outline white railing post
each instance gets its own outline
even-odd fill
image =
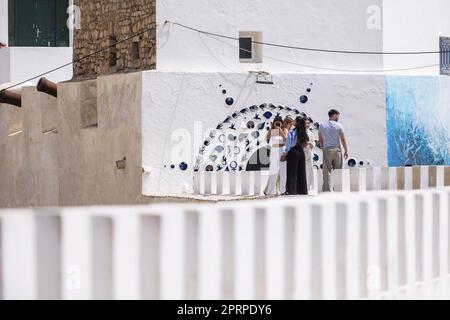
[[[318,183],[317,187],[318,191],[318,194],[322,193],[323,185],[323,170],[321,169],[320,168],[317,172]]]
[[[296,224],[295,241],[296,245],[295,252],[295,289],[294,298],[298,300],[308,300],[312,298],[311,273],[312,243],[312,213],[310,205],[306,205],[300,210],[296,209],[295,217],[296,219]]]
[[[366,192],[367,190],[367,169],[365,168],[359,168],[358,171],[358,190],[356,191],[362,192]]]
[[[113,266],[114,299],[121,300],[135,300],[141,298],[140,290],[139,256],[140,254],[139,249],[140,245],[139,240],[139,220],[136,212],[130,212],[126,215],[117,215],[114,220],[113,239],[114,246],[113,251]]]
[[[212,176],[213,172],[204,172],[204,193],[205,195],[209,195],[213,194],[212,186],[213,182]]]
[[[322,225],[321,223],[322,247],[322,299],[327,300],[335,300],[337,296],[336,269],[336,206],[332,203],[324,203],[322,206],[321,215]]]
[[[413,193],[405,193],[404,196],[404,201],[405,207],[404,206],[405,219],[405,227],[406,265],[407,297],[413,299],[417,293],[417,287],[416,260],[416,245],[417,241],[416,239],[417,235],[416,230],[416,216],[415,199]]]
[[[230,172],[229,177],[229,194],[235,196],[233,195],[238,195],[237,186],[238,180],[237,176],[241,174],[240,173],[239,171],[233,171],[235,172]]]
[[[382,180],[381,173],[381,168],[379,167],[374,167],[372,171],[373,175],[373,181],[372,179],[373,185],[373,189],[371,190],[377,191],[382,190],[382,186],[381,184]]]
[[[360,189],[359,180],[359,176],[360,168],[353,168],[351,169],[350,170],[350,186],[351,192],[358,192]]]
[[[231,195],[231,185],[230,187],[231,179],[231,175],[234,173],[227,172],[223,172],[223,190],[222,195]]]
[[[424,298],[428,299],[432,298],[433,285],[432,281],[433,277],[433,222],[432,195],[427,192],[420,195],[422,198],[421,205],[419,209],[423,215],[423,237],[422,241],[423,249],[422,261],[423,269],[423,290]]]
[[[348,169],[342,169],[341,172],[341,188],[342,192],[351,192],[350,172],[350,170]]]
[[[429,167],[425,166],[421,166],[420,169],[420,189],[423,190],[429,189]]]
[[[314,180],[313,185],[313,189],[311,191],[318,195],[320,191],[319,186],[319,171],[318,169],[314,169],[313,172],[313,178]]]
[[[388,278],[388,289],[392,298],[398,298],[399,280],[399,250],[398,235],[399,229],[398,224],[399,220],[398,205],[398,201],[397,196],[390,196],[386,198],[387,212],[387,256],[388,270],[387,274]]]
[[[139,218],[140,223],[139,228],[139,270],[140,275],[139,279],[140,299],[147,300],[154,300],[161,299],[161,264],[162,258],[161,245],[162,241],[161,236],[161,216],[157,214],[152,215],[147,212],[143,212]]]
[[[343,179],[342,175],[343,171],[339,169],[340,170],[333,170],[330,177],[332,186],[332,191],[337,192],[342,192],[342,179]]]
[[[247,211],[242,207],[234,211],[235,233],[235,246],[234,251],[236,255],[234,268],[235,272],[234,289],[234,299],[239,300],[253,300],[255,295],[255,224],[255,211],[247,207]]]
[[[439,291],[441,297],[448,297],[449,293],[449,226],[449,202],[448,193],[443,191],[439,191],[434,194],[438,197],[439,215],[439,267],[440,289],[440,293]]]
[[[181,300],[185,298],[185,245],[186,241],[185,228],[185,213],[181,211],[176,211],[169,214],[162,215],[161,234],[161,254],[162,252],[160,271],[161,269],[161,291],[160,295],[162,300]]]
[[[385,167],[381,167],[380,170],[380,182],[381,186],[380,190],[389,190],[389,168]]]
[[[266,219],[265,228],[266,242],[265,240],[266,252],[265,260],[266,268],[266,289],[267,293],[265,298],[271,300],[280,300],[285,299],[284,276],[285,278],[285,245],[283,236],[285,233],[285,214],[278,205],[267,206],[265,210],[265,215]]]
[[[111,216],[99,216],[95,215],[90,217],[90,223],[91,241],[90,245],[91,249],[91,263],[92,299],[97,300],[110,300],[114,298],[114,286],[113,263],[113,257],[114,239],[113,234],[114,226],[114,222]]]
[[[201,187],[201,173],[199,172],[194,172],[193,180],[194,182],[194,194],[202,194]]]
[[[58,300],[62,299],[62,286],[61,261],[61,220],[59,214],[47,214],[43,213],[34,217],[35,218],[36,246],[36,268],[38,299],[43,300]]]
[[[436,187],[439,188],[444,187],[445,185],[445,167],[443,166],[437,166],[436,169]]]
[[[250,195],[250,172],[241,172],[241,194],[242,196],[246,196]]]
[[[224,183],[225,185],[224,173],[222,172],[217,172],[215,173],[216,177],[216,181],[215,183],[216,187],[216,191],[215,194],[219,195],[223,195],[224,193]]]
[[[344,298],[354,300],[360,298],[360,286],[361,288],[360,279],[360,266],[362,263],[362,258],[360,255],[360,214],[358,206],[359,202],[352,202],[345,205],[346,209],[346,243],[347,245],[345,251],[346,252],[345,261],[346,297]]]
[[[222,247],[230,245],[231,244],[221,242],[222,237],[221,222],[222,215],[221,212],[214,210],[202,210],[200,213],[200,224],[199,229],[200,233],[199,238],[199,291],[199,298],[203,300],[215,300],[222,299],[222,276],[223,272],[222,267]]]
[[[61,213],[62,221],[62,254],[63,288],[63,299],[68,300],[87,300],[93,298],[91,280],[92,251],[91,246],[90,217],[86,209],[76,208],[70,209],[63,209]]]
[[[367,280],[368,295],[369,299],[376,299],[380,297],[381,285],[381,271],[380,248],[380,229],[379,224],[378,203],[377,199],[370,199],[367,204],[368,206],[368,246],[367,244],[368,252],[368,270],[366,271],[367,275],[366,282]]]
[[[388,190],[392,190],[395,191],[399,190],[397,177],[397,168],[389,168],[388,171],[389,180],[388,183]]]
[[[2,243],[3,247],[3,291],[4,299],[9,300],[34,300],[38,299],[38,287],[36,269],[36,259],[35,226],[33,214],[31,210],[26,210],[12,212],[3,216],[2,222],[3,226],[3,239]]]
[[[413,190],[413,168],[411,167],[404,167],[404,190]]]

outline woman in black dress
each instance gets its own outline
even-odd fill
[[[306,174],[306,164],[304,148],[309,142],[309,138],[306,129],[305,118],[299,117],[296,120],[296,129],[290,132],[287,139],[284,156],[287,158],[287,195],[308,195],[307,179]]]

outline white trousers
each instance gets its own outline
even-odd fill
[[[269,177],[267,192],[268,195],[277,195],[278,191],[281,193],[286,193],[287,171],[287,165],[286,167],[287,162],[281,162],[280,159],[283,152],[283,148],[278,148],[272,147],[270,156]],[[278,190],[277,186],[278,180],[280,184],[279,190]]]
[[[310,158],[310,159],[306,161],[306,170],[307,186],[309,191],[313,189],[314,187],[314,170],[312,158]]]

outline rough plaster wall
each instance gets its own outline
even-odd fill
[[[126,75],[101,77],[88,83],[67,83],[60,86],[60,96],[58,104],[62,117],[60,132],[61,136],[58,151],[59,166],[62,172],[60,180],[60,205],[97,204],[116,204],[137,203],[141,202],[141,147],[140,130],[141,75],[136,73]],[[93,127],[81,129],[80,99],[82,86],[97,86],[97,105],[98,127]],[[126,170],[120,170],[116,169],[116,161],[126,158]]]
[[[55,116],[57,109],[57,104],[55,98],[37,92],[34,87],[27,87],[22,89],[23,96],[22,100],[23,108],[21,109],[8,105],[1,105],[1,116],[2,130],[0,130],[0,160],[2,164],[0,172],[0,203],[2,207],[35,206],[51,206],[58,205],[58,168],[56,164],[56,156],[55,152],[57,143],[55,133],[44,134],[45,127],[51,127],[56,124]],[[20,130],[19,122],[24,132],[13,136],[7,136]]]
[[[141,196],[142,182],[140,107],[141,101],[141,73],[104,77],[89,82],[60,84],[58,88],[58,99],[37,92],[34,87],[23,88],[23,108],[19,109],[8,105],[0,105],[0,193],[0,207],[57,206],[108,204],[136,204],[145,201]],[[97,97],[98,126],[81,129],[81,120],[84,101],[83,90],[95,90]],[[125,170],[117,170],[116,161],[127,157]],[[23,123],[23,133],[8,137],[9,133],[16,132],[20,127],[16,123]]]
[[[324,68],[345,69],[379,70],[383,68],[383,58],[379,56],[349,55],[301,51],[263,46],[263,64],[245,64],[239,63],[238,41],[213,37],[195,32],[176,26],[163,25],[166,20],[181,23],[202,30],[233,37],[239,37],[239,31],[261,31],[265,42],[315,48],[335,49],[361,51],[383,51],[383,33],[381,29],[368,29],[367,22],[371,15],[367,13],[369,8],[375,6],[382,12],[383,0],[286,0],[281,2],[277,0],[250,0],[246,1],[236,0],[223,1],[217,0],[157,0],[156,16],[158,25],[157,34],[157,71],[228,72],[239,72],[247,70],[263,69],[270,72],[334,72]]]
[[[298,108],[308,113],[316,120],[326,120],[328,111],[332,106],[342,111],[342,122],[345,126],[350,147],[351,156],[369,160],[375,166],[385,166],[387,163],[385,103],[386,105],[385,80],[383,76],[314,75],[282,74],[274,75],[274,85],[266,85],[256,84],[254,75],[217,73],[175,73],[143,72],[142,112],[143,166],[148,172],[143,175],[143,195],[156,195],[181,194],[192,187],[193,164],[206,135],[235,110],[239,111],[243,108],[266,103],[280,104]],[[172,141],[172,134],[183,133],[183,129],[188,135],[187,147],[190,151],[185,159],[172,159],[172,151],[180,144],[178,140]],[[299,101],[299,97],[304,94],[312,82],[313,84],[308,103],[303,105]],[[200,121],[203,126],[203,133],[194,134],[195,121]],[[178,168],[181,160],[189,164],[189,169],[183,172]],[[226,97],[234,97],[235,103],[231,108],[225,104]],[[222,92],[223,88],[228,91],[225,96]],[[175,165],[175,169],[171,169],[171,164]]]

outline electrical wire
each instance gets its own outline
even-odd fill
[[[252,43],[267,46],[277,47],[287,49],[292,49],[306,51],[321,52],[328,53],[347,54],[370,55],[419,55],[438,54],[450,52],[450,51],[446,50],[432,51],[415,51],[393,52],[371,51],[357,51],[341,50],[327,49],[304,47],[288,45],[257,41],[252,40]],[[165,23],[169,23],[194,31],[204,34],[227,39],[239,41],[239,38],[219,34],[211,32],[205,31],[192,27],[179,23],[167,20]]]
[[[355,51],[337,50],[313,48],[301,47],[264,42],[252,41],[252,43],[268,46],[277,47],[287,49],[291,49],[320,52],[344,54],[356,54],[379,55],[413,55],[434,54],[450,52],[450,51],[438,51],[394,52],[382,52],[360,51]],[[93,52],[89,54],[62,65],[17,83],[1,90],[0,92],[11,89],[46,75],[87,59],[107,50],[112,47],[130,40],[153,30],[154,26],[151,27],[117,42]],[[268,56],[264,56],[277,61],[314,69],[350,72],[380,72],[399,71],[412,70],[439,66],[440,64],[412,67],[408,68],[384,70],[352,70],[328,68],[305,65]],[[168,23],[182,27],[202,34],[237,41],[240,39],[238,38],[219,34],[202,30],[179,23],[166,20],[163,25]]]
[[[373,73],[394,72],[407,71],[420,69],[424,69],[433,67],[440,66],[440,64],[434,64],[411,67],[389,69],[365,70],[332,68],[328,67],[324,67],[302,64],[266,55],[263,54],[262,57],[276,61],[292,65],[314,69],[330,71],[342,72],[365,73]],[[217,39],[210,35],[207,35],[212,39],[244,52],[252,53],[252,51],[247,49],[241,48],[230,43]]]
[[[124,39],[117,41],[110,45],[106,47],[102,48],[87,55],[52,69],[22,81],[3,89],[0,92],[11,89],[41,77],[69,66],[80,62],[105,51],[120,44],[135,38],[136,37],[152,31],[154,28],[152,27],[147,29]]]

